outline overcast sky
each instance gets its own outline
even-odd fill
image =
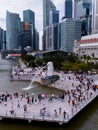
[[[6,10],[7,10],[13,13],[17,13],[21,16],[20,17],[22,21],[23,14],[23,10],[30,9],[35,12],[35,17],[36,27],[39,33],[40,32],[43,30],[43,22],[42,24],[43,20],[43,15],[42,4],[42,0],[0,0],[0,27],[3,27],[1,28],[6,29],[6,21],[5,23],[6,19],[5,21],[6,17]],[[64,14],[64,0],[53,0],[53,2],[57,8],[58,11],[59,9],[60,13],[60,19]]]

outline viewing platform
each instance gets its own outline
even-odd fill
[[[0,119],[2,120],[3,118],[10,119],[16,119],[27,120],[30,124],[30,122],[34,121],[55,122],[60,124],[60,125],[68,123],[71,119],[72,119],[89,104],[98,96],[98,91],[95,83],[98,79],[98,75],[94,75],[78,74],[75,75],[74,73],[64,74],[66,73],[60,72],[58,73],[53,71],[53,67],[51,70],[51,67],[46,70],[46,72],[43,69],[45,67],[40,68],[36,68],[36,69],[34,72],[32,69],[29,73],[33,75],[33,79],[32,77],[30,85],[26,88],[23,88],[22,90],[25,94],[26,92],[26,90],[30,89],[34,86],[32,85],[34,82],[38,82],[41,83],[41,76],[47,77],[46,73],[48,72],[48,77],[50,76],[50,77],[54,75],[59,75],[59,79],[55,81],[56,80],[50,80],[53,81],[48,83],[51,83],[46,86],[54,88],[56,89],[63,90],[61,95],[53,95],[55,94],[50,95],[46,95],[45,93],[37,95],[33,94],[33,95],[24,94],[16,96],[12,94],[11,98],[4,95],[3,98],[1,95],[0,112]],[[50,62],[47,64],[48,68],[50,64],[51,66],[51,62]],[[16,79],[20,80],[20,76]],[[7,101],[5,101],[5,97],[7,98]],[[18,72],[17,68],[16,67],[16,72]],[[20,73],[23,74],[23,73],[24,72]]]
[[[56,95],[52,94],[53,95],[48,95],[44,94],[40,95],[41,98],[38,97],[38,95],[33,95],[35,94],[28,96],[20,95],[16,96],[11,95],[7,97],[7,101],[5,101],[5,97],[3,95],[3,100],[1,97],[0,106],[0,119],[14,119],[27,120],[29,123],[33,121],[37,121],[54,122],[59,123],[60,125],[68,123],[72,118],[73,118],[81,111],[98,96],[98,90],[89,89],[89,90],[82,92],[84,93],[80,96],[79,97],[79,93],[75,92],[75,94],[77,93],[76,97],[74,98],[72,95],[72,93],[68,94],[69,93],[64,94],[64,93],[60,95]],[[71,99],[70,101],[68,100]]]

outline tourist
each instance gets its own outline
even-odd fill
[[[41,103],[42,97],[39,93],[38,96],[39,103]]]
[[[26,104],[22,107],[24,107],[24,112],[27,112],[27,105]]]
[[[59,114],[61,114],[61,107],[59,107]]]
[[[64,119],[66,119],[66,111],[64,111],[63,114]]]
[[[41,116],[45,116],[46,111],[46,107],[45,107],[41,109],[40,110],[40,114]]]
[[[53,101],[52,95],[51,97],[49,97],[48,101],[51,102]]]
[[[31,102],[34,103],[34,96],[32,96]]]
[[[54,113],[54,117],[57,117],[58,116],[57,111],[55,108]]]
[[[20,108],[20,103],[18,99],[17,109],[18,108]]]

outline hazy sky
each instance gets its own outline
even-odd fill
[[[0,0],[0,28],[1,26],[4,30],[6,27],[6,21],[5,23],[6,19],[5,21],[6,17],[6,10],[7,10],[13,13],[17,13],[21,16],[20,17],[22,21],[23,14],[23,10],[30,9],[35,12],[35,19],[36,27],[39,32],[43,30],[43,22],[42,24],[43,20],[43,15],[42,4],[42,0]],[[57,8],[58,11],[59,9],[60,13],[60,19],[64,14],[64,0],[53,0],[53,2]]]

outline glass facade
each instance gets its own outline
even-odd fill
[[[21,21],[19,24],[19,32],[24,31],[24,22]]]
[[[53,46],[54,50],[59,50],[58,41],[58,33],[59,35],[58,30],[58,24],[55,24],[53,27],[53,35],[54,33],[53,42]]]
[[[0,26],[0,50],[3,49],[3,30]]]
[[[58,33],[59,35],[58,30],[58,25],[60,24],[52,24],[52,25],[47,27],[46,30],[46,49],[50,51],[59,50],[59,45],[58,44],[59,42],[58,39],[59,41],[58,37],[59,39]]]
[[[7,31],[3,30],[3,49],[6,50],[6,32]]]
[[[18,34],[18,40],[19,46],[21,49],[23,51],[25,47],[30,46],[31,48],[31,31],[29,30],[25,30],[19,33]]]
[[[65,0],[65,17],[68,18],[72,18],[72,0]]]
[[[92,0],[93,10],[93,33],[98,33],[98,0]]]
[[[31,10],[24,10],[23,13],[23,21],[28,23],[31,24],[32,24],[33,28],[34,31],[35,27],[35,13]]]
[[[52,10],[56,11],[56,7],[55,6],[51,0],[43,0],[43,31],[45,31],[46,27],[49,26],[49,17],[50,13]]]
[[[78,41],[81,37],[81,24],[80,20],[68,19],[64,19],[61,23],[61,30],[59,31],[62,31],[58,33],[61,33],[61,46],[60,50],[62,50],[68,52],[72,52],[74,43],[75,42],[73,41],[77,39]]]
[[[84,8],[88,8],[90,6],[91,2],[91,0],[82,0]]]
[[[42,46],[43,50],[46,50],[47,47],[46,44],[47,39],[45,38],[47,37],[46,34],[46,27],[50,26],[49,25],[50,19],[50,12],[52,11],[56,11],[56,8],[54,4],[51,0],[43,0],[43,48]],[[52,22],[52,19],[51,20]]]
[[[36,50],[35,39],[35,13],[31,10],[24,10],[23,13],[23,21],[28,23],[28,28],[29,26],[28,30],[31,30],[32,36],[33,37],[32,42],[32,46],[30,46],[34,49],[32,50]],[[30,27],[31,24],[31,29]]]
[[[6,31],[4,30],[0,27],[0,50],[4,49],[5,51],[6,47]]]
[[[82,0],[84,1],[79,1],[77,5],[77,17],[81,19],[82,23],[82,34],[81,32],[82,36],[90,34],[89,35],[92,33],[93,25],[93,10],[92,1],[90,0]]]
[[[49,25],[59,23],[59,11],[55,10],[54,10],[50,12],[49,23]]]
[[[6,13],[6,25],[7,33],[6,31],[7,43],[7,49],[9,50],[13,50],[18,48],[18,40],[17,42],[18,39],[17,38],[19,30],[19,26],[20,20],[19,14],[14,13],[10,13],[8,10]]]

